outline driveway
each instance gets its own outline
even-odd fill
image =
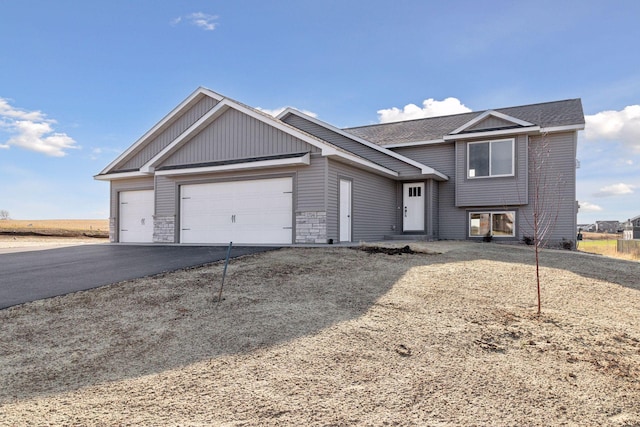
[[[99,244],[67,247],[47,250],[0,254],[0,309],[36,300],[94,288],[118,282],[204,264],[225,259],[228,247],[196,246],[140,246]],[[235,257],[276,249],[273,247],[234,247],[230,256]]]

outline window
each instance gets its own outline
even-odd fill
[[[409,193],[408,196],[411,197],[421,197],[421,191],[422,187],[418,186],[419,187],[409,187],[408,189]]]
[[[514,173],[514,139],[468,143],[467,157],[468,159],[468,178],[494,177],[501,176],[512,176]]]
[[[515,237],[515,211],[506,211],[504,212],[474,212],[469,214],[469,237],[483,237],[490,234],[495,237]]]

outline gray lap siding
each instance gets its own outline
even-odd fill
[[[448,181],[433,182],[435,188],[431,198],[434,202],[434,222],[434,237],[441,239],[465,239],[465,211],[456,207],[455,202],[456,187],[455,162],[455,143],[442,143],[429,145],[395,148],[393,150],[405,156],[432,167],[450,177]]]
[[[515,153],[514,176],[505,177],[467,178],[467,148],[470,141],[456,142],[456,206],[460,207],[475,206],[494,206],[521,205],[527,203],[527,135],[520,135],[516,137],[510,136],[491,139],[515,139]],[[476,141],[488,141],[489,139],[483,138]]]
[[[371,240],[382,240],[386,234],[393,234],[393,228],[397,227],[396,214],[398,205],[397,194],[397,182],[391,179],[362,170],[334,160],[328,160],[328,173],[327,192],[328,196],[327,211],[327,237],[335,242],[339,241],[339,179],[349,179],[352,183],[352,241]]]
[[[398,153],[433,167],[449,176],[451,180],[444,182],[438,182],[438,210],[437,220],[438,239],[468,239],[468,230],[469,212],[512,210],[516,211],[516,239],[521,239],[523,235],[532,235],[532,200],[531,177],[529,173],[529,161],[528,144],[539,144],[541,136],[531,137],[521,135],[516,138],[515,177],[469,180],[466,176],[466,142],[455,142],[411,147],[402,147],[393,149]],[[563,239],[575,242],[576,218],[577,209],[576,205],[575,166],[577,139],[577,132],[566,132],[546,135],[549,148],[549,156],[545,173],[550,181],[545,190],[550,212],[558,216],[547,238],[557,243]]]

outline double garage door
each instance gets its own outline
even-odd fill
[[[180,243],[227,243],[232,242],[242,244],[290,244],[292,240],[292,220],[293,212],[292,177],[268,179],[185,185],[180,186]]]

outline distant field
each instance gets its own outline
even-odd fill
[[[585,240],[617,240],[621,238],[621,234],[598,233],[592,232],[582,232],[583,238]]]
[[[640,258],[627,253],[621,253],[617,251],[617,241],[619,236],[615,234],[585,233],[584,240],[578,242],[577,250],[584,252],[625,259],[639,260]]]
[[[23,235],[37,235],[50,236],[73,237],[81,236],[98,237],[108,237],[108,233],[109,227],[108,220],[77,220],[62,219],[58,220],[0,220],[0,234]]]

